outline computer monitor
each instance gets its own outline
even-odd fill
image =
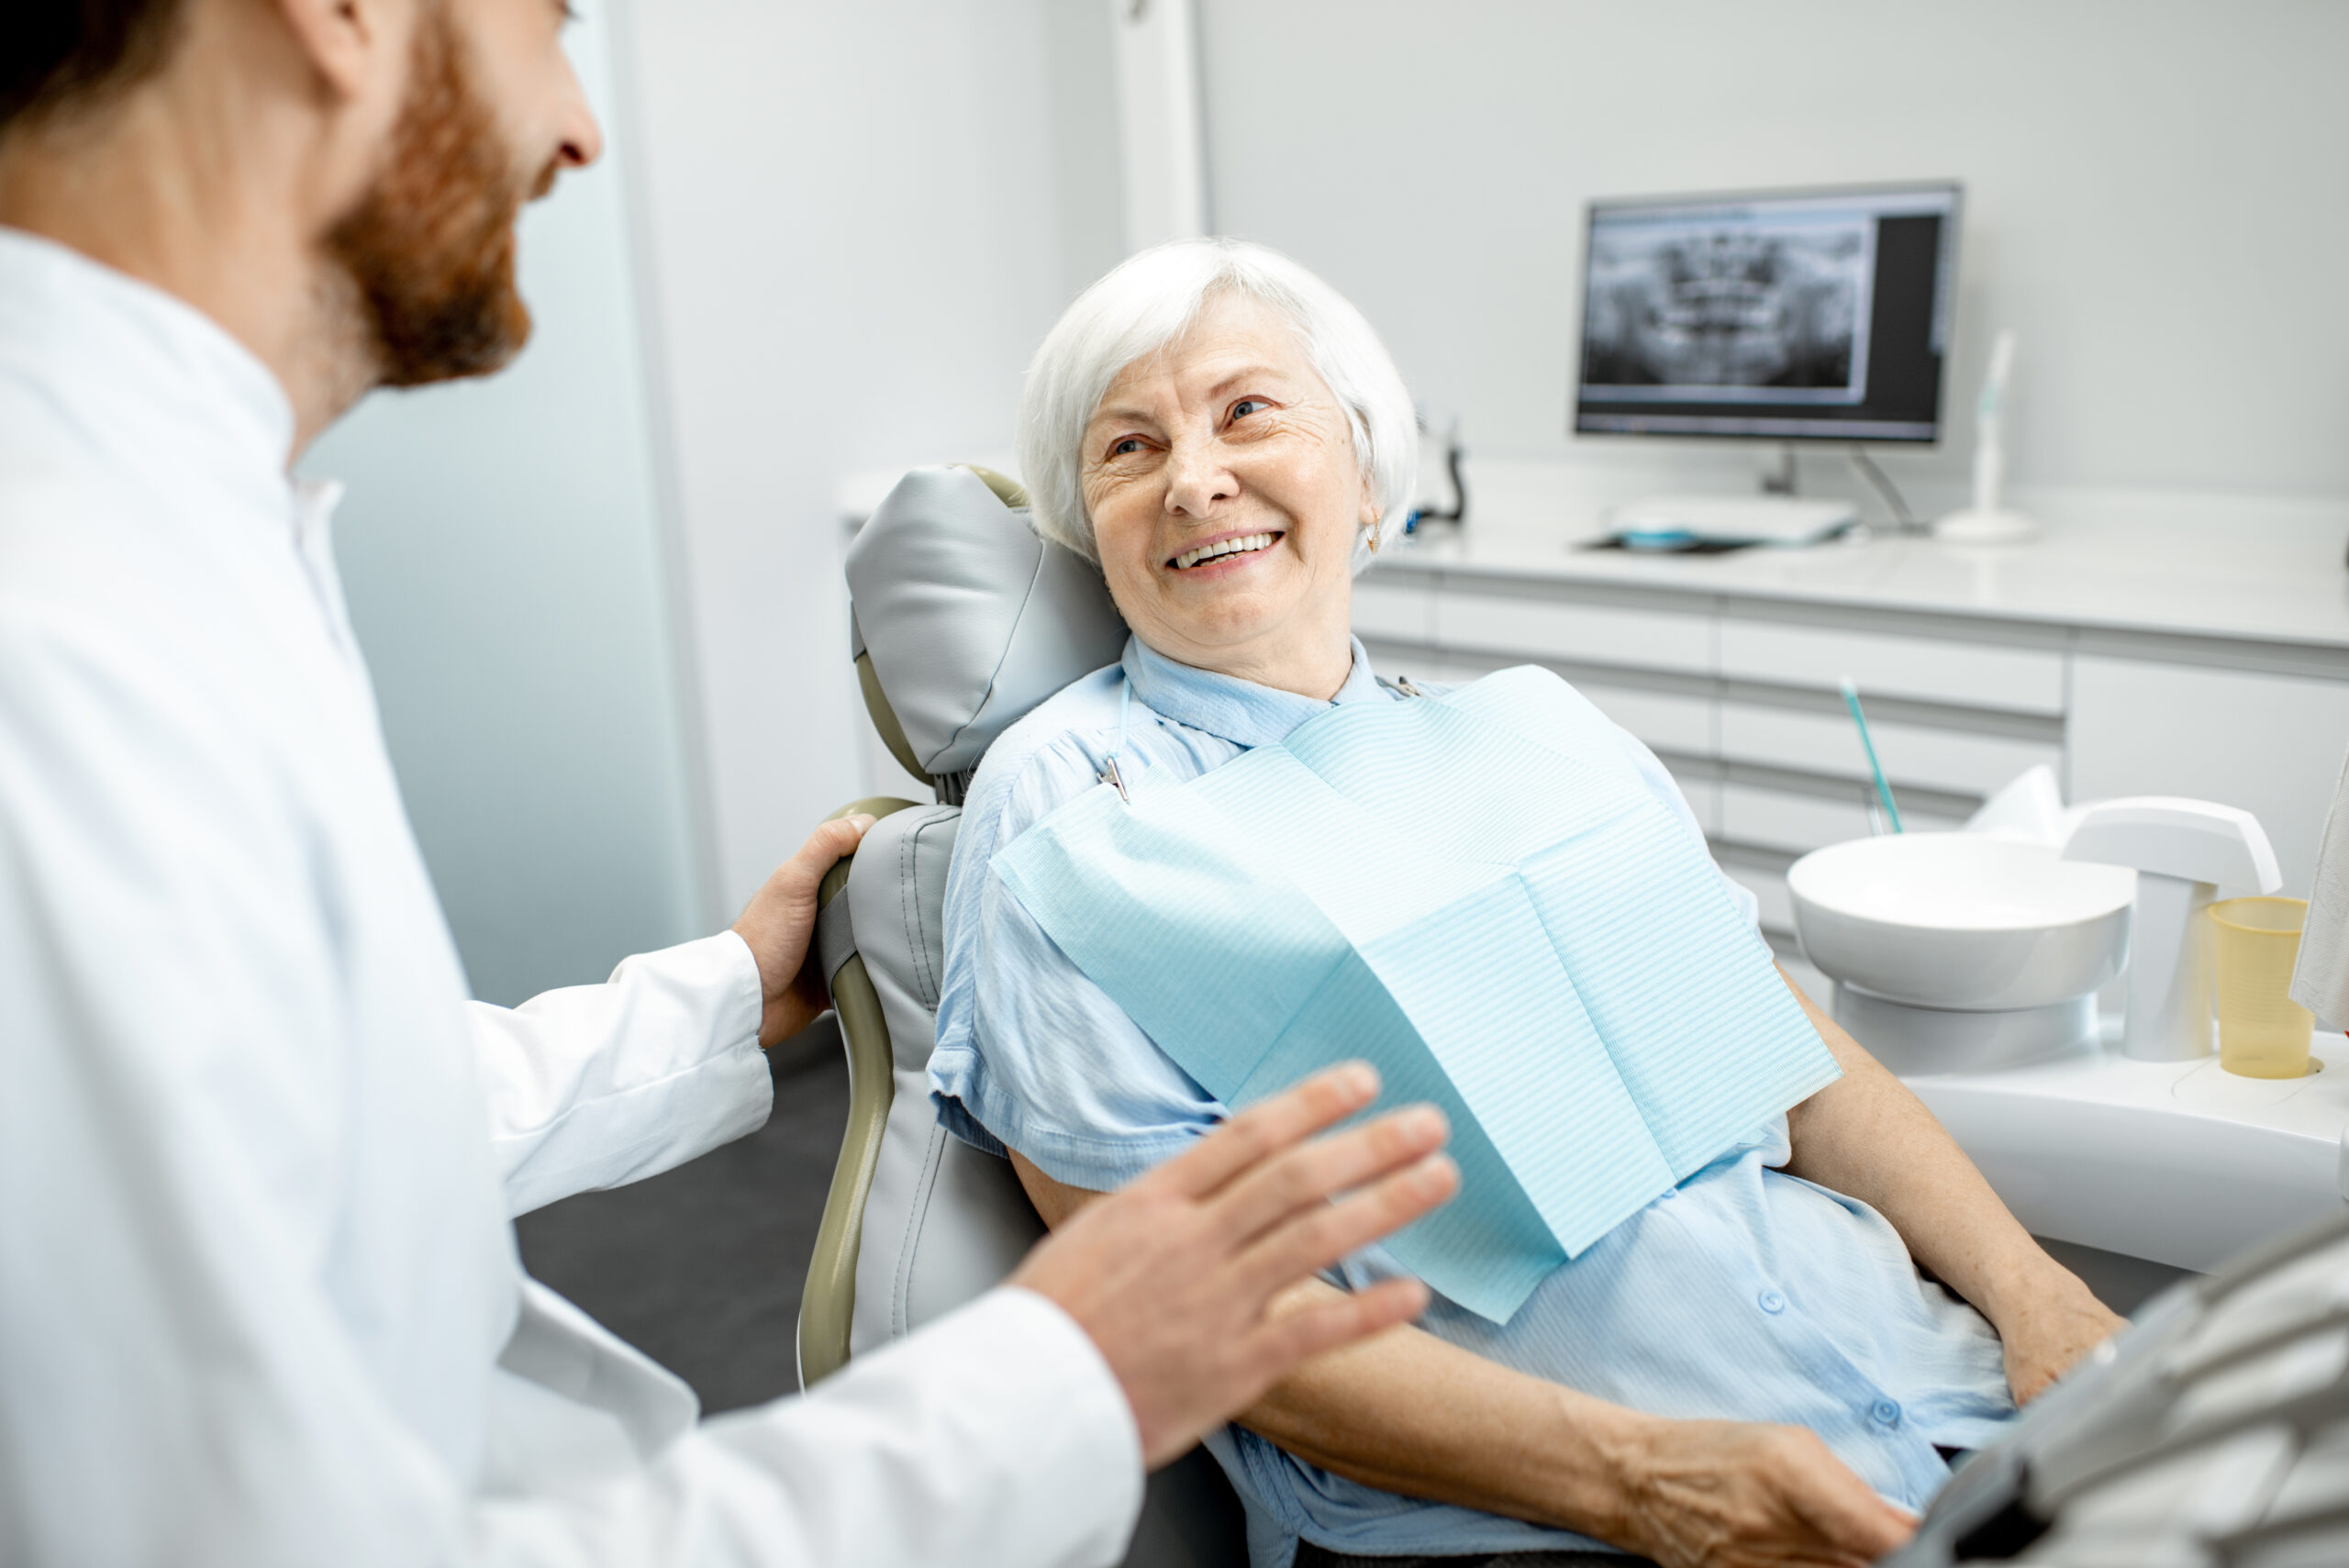
[[[1574,428],[1582,433],[1856,442],[1932,442],[1939,435],[1942,381],[1954,302],[1960,187],[1952,182],[1911,185],[1593,202],[1588,212],[1582,338]]]

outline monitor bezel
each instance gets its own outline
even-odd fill
[[[1927,179],[1595,197],[1584,201],[1583,241],[1575,321],[1575,351],[1568,391],[1566,434],[1571,440],[1640,441],[1656,439],[1753,444],[1871,445],[1930,449],[1940,446],[1946,425],[1947,384],[1956,333],[1957,278],[1963,238],[1964,183],[1956,178]],[[1586,430],[1579,426],[1583,416],[1581,368],[1585,361],[1584,333],[1588,305],[1588,277],[1596,217],[1602,208],[1679,205],[1700,206],[1731,202],[1898,195],[1921,192],[1948,193],[1955,237],[1947,249],[1948,276],[1941,282],[1949,301],[1947,338],[1953,351],[1945,351],[1935,387],[1933,433],[1928,436],[1787,433],[1780,434],[1664,429],[1631,431]]]

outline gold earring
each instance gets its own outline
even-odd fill
[[[1368,548],[1370,553],[1376,554],[1380,548],[1382,539],[1380,526],[1383,519],[1383,514],[1375,514],[1369,526],[1370,535]]]

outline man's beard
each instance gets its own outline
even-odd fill
[[[389,161],[368,193],[326,236],[327,255],[349,275],[378,358],[377,384],[408,386],[491,373],[509,361],[529,339],[532,319],[517,288],[515,225],[523,203],[550,187],[556,171],[551,162],[533,186],[518,180],[493,113],[473,87],[451,8],[438,4],[423,8],[418,19],[410,89],[394,130]]]

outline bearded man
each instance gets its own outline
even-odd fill
[[[598,154],[598,134],[561,50],[562,0],[11,0],[0,9],[0,1561],[11,1564],[1085,1563],[1114,1561],[1134,1519],[1142,1477],[1308,1356],[1398,1322],[1422,1299],[1409,1285],[1273,1322],[1274,1294],[1449,1195],[1440,1118],[1420,1110],[1307,1143],[1375,1093],[1366,1069],[1339,1070],[1249,1114],[1046,1241],[1002,1289],[800,1398],[699,1424],[689,1390],[519,1271],[509,1217],[562,1195],[652,1174],[763,1122],[772,1089],[760,1055],[823,1005],[805,961],[818,880],[863,825],[829,824],[772,877],[729,932],[625,962],[610,980],[505,1010],[471,1004],[395,787],[328,544],[333,491],[290,481],[292,458],[366,390],[495,371],[529,330],[514,283],[514,223],[522,203]]]

